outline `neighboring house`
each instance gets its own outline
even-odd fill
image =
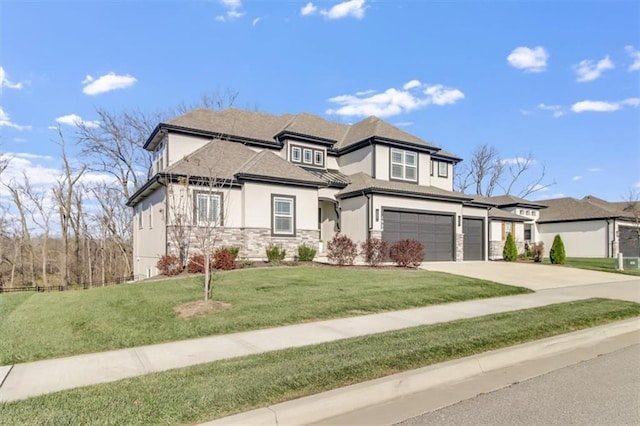
[[[143,146],[153,153],[152,178],[127,201],[135,213],[134,238],[135,275],[155,275],[158,257],[168,253],[187,255],[197,250],[196,237],[200,229],[214,227],[219,245],[234,245],[240,247],[240,257],[264,259],[266,246],[273,243],[282,245],[291,258],[301,243],[317,246],[320,239],[328,243],[339,231],[358,243],[374,236],[391,242],[406,238],[419,239],[425,246],[425,260],[451,261],[488,259],[488,213],[493,204],[452,190],[454,165],[461,159],[373,116],[351,125],[332,122],[310,114],[276,115],[233,109],[217,111],[198,109],[157,126]],[[184,228],[190,230],[186,234],[177,231]]]
[[[519,254],[524,253],[527,247],[540,240],[537,223],[541,210],[547,208],[543,204],[510,195],[489,197],[478,197],[474,199],[492,205],[488,215],[490,224],[488,233],[489,245],[489,259],[493,260],[502,259],[503,251],[507,235],[512,233]]]
[[[591,196],[587,196],[582,199],[566,198],[543,200],[537,202],[546,205],[546,209],[540,211],[540,216],[537,221],[540,238],[544,243],[547,251],[551,246],[554,237],[557,233],[562,237],[566,252],[568,257],[617,257],[618,253],[622,253],[626,257],[640,257],[639,211],[636,203],[635,207],[627,202],[610,202]]]

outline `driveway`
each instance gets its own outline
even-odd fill
[[[640,279],[628,275],[579,269],[567,267],[549,265],[505,262],[499,261],[481,261],[471,262],[425,262],[421,265],[421,269],[444,272],[459,275],[488,280],[500,283],[525,287],[535,291],[605,283],[626,283],[626,287],[636,288],[640,294]]]

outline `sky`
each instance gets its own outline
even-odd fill
[[[230,90],[239,92],[235,106],[274,114],[307,112],[344,123],[353,123],[373,114],[466,160],[481,143],[494,146],[506,161],[531,154],[535,158],[534,171],[546,170],[547,188],[530,197],[534,199],[568,196],[580,198],[590,194],[612,201],[622,201],[630,188],[640,189],[640,1],[420,1],[416,0],[280,1],[219,0],[197,1],[4,1],[0,1],[0,150],[13,158],[8,178],[25,172],[43,186],[55,181],[60,164],[55,128],[59,127],[72,143],[75,123],[95,124],[97,107],[116,112],[130,108],[153,112],[198,99],[203,93]],[[69,156],[77,156],[77,148],[70,142]]]

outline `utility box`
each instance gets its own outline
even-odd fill
[[[623,258],[623,266],[624,270],[635,270],[640,269],[640,258],[636,257],[627,257]]]

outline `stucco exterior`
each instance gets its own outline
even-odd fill
[[[134,256],[133,263],[135,277],[148,277],[156,275],[158,272],[156,266],[158,258],[165,253],[166,241],[165,223],[166,207],[166,192],[164,188],[155,192],[141,203],[137,205],[134,211],[133,226]]]

